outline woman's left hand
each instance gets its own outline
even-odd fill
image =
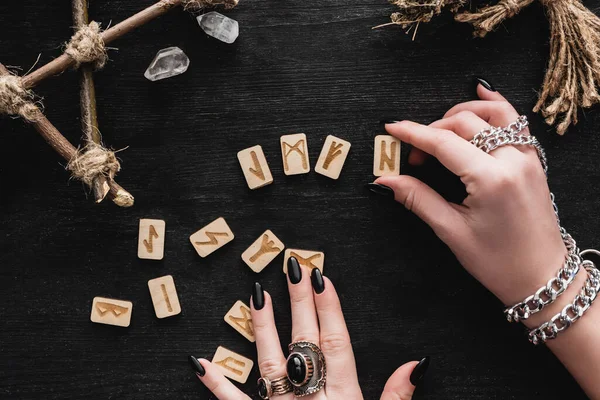
[[[292,343],[302,341],[310,342],[321,348],[326,364],[326,382],[323,389],[301,399],[314,400],[338,399],[351,400],[363,398],[358,381],[354,356],[348,331],[345,322],[338,296],[332,283],[317,268],[311,272],[292,258],[288,265],[288,285],[291,303],[292,325]],[[280,341],[275,324],[271,296],[264,292],[260,284],[256,282],[251,300],[251,310],[258,355],[258,364],[261,376],[272,381],[286,376],[286,359],[280,345]],[[411,382],[416,384],[425,371],[427,361],[421,363],[420,367],[415,369],[417,362],[413,361],[402,366],[390,377],[383,391],[381,400],[411,400],[415,387]],[[205,359],[198,360],[206,373],[196,375],[219,400],[233,400],[250,399],[222,375],[218,368]],[[270,397],[277,400],[291,400],[297,398],[291,393]]]

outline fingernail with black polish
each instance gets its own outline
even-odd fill
[[[495,92],[497,92],[496,91],[492,84],[486,80],[480,77],[475,77],[476,81],[482,85],[485,88],[490,91]]]
[[[264,306],[264,292],[262,286],[259,282],[255,282],[253,286],[252,295],[252,302],[255,310],[261,310]]]
[[[391,124],[398,123],[401,119],[399,118],[387,117],[380,119],[380,123],[384,124]]]
[[[417,386],[420,382],[424,376],[429,366],[430,362],[430,358],[431,357],[427,356],[421,360],[415,367],[412,372],[410,376],[410,381],[413,386]]]
[[[206,372],[203,366],[202,366],[197,358],[193,356],[189,356],[189,361],[192,367],[196,374],[202,377],[204,376]]]
[[[375,183],[369,183],[365,185],[365,188],[374,193],[381,196],[388,197],[394,199],[395,195],[394,191],[390,188],[384,185],[379,184]]]
[[[325,283],[321,272],[318,268],[314,268],[312,271],[311,276],[311,280],[313,288],[315,292],[315,293],[320,294],[325,290]]]
[[[290,257],[287,264],[288,268],[287,267],[288,275],[289,279],[292,284],[296,284],[300,282],[302,278],[302,273],[299,262],[298,261],[295,257]]]

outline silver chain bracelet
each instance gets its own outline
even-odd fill
[[[572,304],[567,305],[561,312],[539,327],[530,331],[529,338],[532,343],[537,344],[556,337],[558,333],[568,328],[584,314],[594,301],[600,288],[600,273],[592,261],[582,261],[581,253],[574,240],[561,225],[554,195],[550,192],[550,198],[563,241],[568,251],[564,264],[555,277],[549,280],[547,284],[539,289],[532,295],[505,310],[505,314],[508,321],[519,322],[542,310],[545,306],[552,303],[571,285],[583,265],[588,274],[585,285]],[[519,133],[528,126],[527,116],[520,116],[516,121],[510,124],[506,128],[494,127],[489,127],[476,134],[471,143],[483,151],[488,153],[502,146],[509,145],[531,145],[535,148],[545,174],[547,175],[548,165],[545,153],[540,143],[535,137]]]
[[[535,345],[557,337],[558,333],[564,331],[580,318],[590,307],[596,298],[600,289],[600,271],[596,269],[594,263],[586,259],[582,264],[588,273],[588,277],[582,289],[573,302],[564,307],[562,311],[551,318],[551,320],[534,329],[529,332],[529,340]]]
[[[547,305],[552,303],[570,287],[579,272],[582,261],[578,254],[579,250],[576,246],[574,239],[568,233],[564,232],[563,237],[563,241],[568,250],[564,266],[558,271],[557,275],[549,280],[546,285],[538,289],[535,294],[531,295],[520,302],[508,308],[504,312],[506,317],[509,322],[520,322],[541,311]]]

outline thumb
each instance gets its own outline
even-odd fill
[[[432,228],[439,237],[443,240],[451,230],[456,233],[456,229],[463,223],[459,210],[461,206],[449,203],[440,195],[430,187],[421,181],[413,177],[405,175],[398,175],[394,176],[384,176],[377,179],[374,183],[386,186],[394,191],[395,200],[401,203],[410,211],[414,213]]]
[[[405,364],[396,370],[388,380],[384,388],[381,398],[381,400],[411,400],[416,386],[424,375],[429,365],[429,357],[425,357],[419,362],[413,361]]]

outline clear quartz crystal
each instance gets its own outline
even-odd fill
[[[239,34],[239,29],[238,22],[219,13],[214,11],[198,16],[197,19],[199,24],[205,33],[219,40],[229,44],[233,43],[237,38]]]
[[[181,49],[177,47],[168,47],[170,48],[161,49],[151,63],[144,75],[148,80],[153,81],[161,80],[182,74],[187,71],[190,62],[189,59]]]

